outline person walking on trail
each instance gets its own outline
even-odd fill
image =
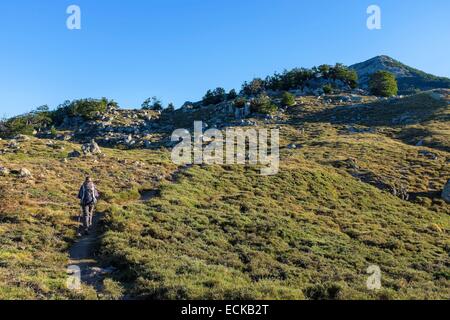
[[[81,187],[78,196],[80,200],[81,209],[82,213],[82,220],[84,232],[87,234],[92,225],[94,210],[99,197],[99,194],[95,185],[90,177],[87,177],[85,181]]]

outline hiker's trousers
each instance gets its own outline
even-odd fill
[[[92,202],[92,204],[84,205],[82,205],[82,218],[83,226],[86,230],[89,229],[92,225],[93,216],[95,208],[95,206]]]

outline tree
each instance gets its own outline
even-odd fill
[[[234,89],[230,90],[230,91],[227,96],[227,100],[232,100],[236,99],[238,95],[237,94],[236,90]]]
[[[236,98],[234,102],[234,106],[238,108],[244,108],[247,102],[247,99],[244,97],[239,97],[237,98]]]
[[[202,104],[206,106],[211,105],[218,104],[226,100],[227,96],[225,89],[219,87],[213,90],[208,90],[202,100]]]
[[[329,84],[327,84],[323,86],[323,90],[325,94],[331,94],[333,91],[333,87]]]
[[[255,78],[249,83],[245,82],[242,87],[242,92],[244,95],[251,96],[257,95],[265,91],[265,81],[260,78]]]
[[[264,94],[260,94],[255,98],[251,101],[251,111],[255,113],[265,114],[269,114],[273,113],[278,110],[277,109],[277,105],[273,104],[269,96],[268,96]]]
[[[49,109],[48,105],[43,105],[39,107],[37,107],[35,112],[37,113],[44,112],[49,112],[50,109]]]
[[[296,104],[295,97],[294,95],[288,92],[284,92],[282,96],[282,100],[281,102],[283,106],[292,106]]]
[[[142,106],[141,106],[143,110],[162,111],[163,109],[162,102],[158,98],[154,96],[154,97],[146,99],[142,104]]]
[[[99,100],[95,99],[86,99],[76,100],[72,102],[69,108],[70,114],[74,116],[80,116],[88,120],[91,120],[95,118],[97,114],[100,114],[106,112],[108,100],[104,98]]]
[[[328,79],[330,70],[330,66],[325,64],[324,65],[320,65],[318,68],[318,72],[320,72],[323,78]]]
[[[175,111],[175,107],[173,103],[169,103],[166,109],[164,109],[168,112],[172,112]]]
[[[378,71],[370,76],[369,85],[370,91],[372,95],[385,97],[396,96],[398,93],[398,84],[394,74],[386,71]]]
[[[334,80],[340,80],[348,85],[353,89],[357,88],[358,82],[358,76],[356,72],[356,71],[350,69],[343,65],[344,64],[337,63],[335,66],[330,69],[331,78]]]

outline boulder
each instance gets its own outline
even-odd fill
[[[0,176],[6,176],[10,174],[10,170],[4,167],[0,166]]]
[[[22,178],[31,178],[32,176],[32,175],[31,171],[25,168],[21,168],[19,171],[19,176]]]
[[[84,155],[92,155],[101,154],[102,152],[100,148],[93,138],[90,143],[87,143],[82,146],[82,151]]]
[[[20,147],[19,143],[15,140],[11,140],[8,145],[8,148],[11,149],[16,149],[14,150],[20,149]]]
[[[15,135],[14,139],[19,142],[23,142],[31,140],[30,139],[29,137],[25,135],[20,134],[16,136]]]
[[[445,186],[442,193],[442,198],[448,203],[450,203],[450,179]]]
[[[289,144],[287,147],[287,148],[292,150],[293,149],[300,149],[301,147],[301,145],[293,144]]]

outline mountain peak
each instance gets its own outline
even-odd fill
[[[435,76],[406,65],[391,57],[386,55],[379,55],[368,60],[351,66],[349,67],[358,73],[360,87],[367,88],[370,76],[379,71],[387,71],[395,75],[399,84],[400,94],[408,94],[417,89],[422,90],[428,90],[436,88],[450,88],[450,79]]]

